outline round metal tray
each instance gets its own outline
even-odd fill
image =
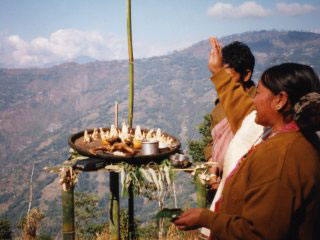
[[[68,143],[70,146],[72,148],[82,155],[94,158],[98,158],[105,159],[107,163],[116,163],[125,162],[131,164],[146,164],[150,162],[155,162],[157,163],[167,158],[171,155],[179,151],[181,144],[179,140],[172,136],[168,134],[163,132],[164,135],[168,137],[168,136],[174,140],[174,147],[169,148],[159,149],[159,153],[151,155],[144,155],[140,152],[133,156],[118,156],[111,153],[101,152],[103,151],[97,151],[95,156],[88,150],[97,147],[102,146],[101,139],[88,143],[83,142],[84,131],[82,131],[71,135],[68,140]],[[93,129],[88,129],[87,132],[92,135]],[[111,130],[108,128],[103,128],[104,131]],[[149,129],[142,129],[142,131],[147,132]]]

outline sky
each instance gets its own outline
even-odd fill
[[[127,42],[126,13],[126,0],[0,0],[0,67],[13,68],[43,67],[84,58],[102,60],[128,59]],[[131,0],[132,10],[133,51],[135,58],[144,58],[163,55],[176,50],[180,50],[211,36],[221,37],[250,31],[271,30],[289,30],[308,31],[320,33],[320,0],[289,0],[281,1],[277,0],[253,1],[229,0],[223,1],[201,0]]]

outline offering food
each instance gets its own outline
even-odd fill
[[[172,221],[173,221],[178,218],[179,218],[179,216],[184,212],[179,208],[174,208],[170,209],[168,208],[164,208],[158,212],[155,217],[155,219],[159,219],[158,220],[161,218],[168,218]]]
[[[154,129],[148,130],[142,130],[140,126],[138,126],[134,129],[129,129],[125,123],[122,123],[122,129],[117,129],[115,125],[111,125],[110,129],[94,128],[91,134],[86,130],[84,133],[82,143],[83,144],[89,147],[88,151],[95,156],[99,150],[100,151],[117,156],[134,156],[140,153],[141,155],[142,142],[148,141],[149,142],[159,142],[159,148],[174,148],[177,144],[173,138],[163,133],[159,128],[155,131]]]

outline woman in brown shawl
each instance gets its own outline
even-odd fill
[[[238,76],[227,67],[222,65],[220,45],[214,37],[210,39],[212,47],[209,58],[209,69],[214,75],[212,79],[216,87],[219,98],[222,103],[232,129],[236,131],[240,128],[242,121],[254,108],[257,112],[255,122],[266,127],[265,132],[256,141],[253,147],[239,160],[237,165],[228,176],[220,199],[217,203],[215,212],[205,209],[196,208],[187,210],[174,223],[182,230],[195,229],[203,226],[211,230],[210,239],[242,239],[304,239],[320,239],[319,231],[320,181],[319,140],[314,132],[320,130],[320,86],[319,79],[311,67],[305,65],[293,63],[287,63],[271,67],[263,73],[258,85],[257,95],[253,101],[241,88],[237,82]]]

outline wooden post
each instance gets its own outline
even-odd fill
[[[67,191],[62,190],[62,207],[63,217],[62,215],[63,221],[63,239],[66,240],[74,240],[75,238],[75,226],[74,207],[74,188],[75,187],[71,186],[70,187]]]
[[[128,191],[128,226],[128,238],[129,240],[134,239],[136,239],[135,233],[134,220],[134,196],[133,189],[132,185],[130,185]]]
[[[201,182],[198,174],[196,174],[195,189],[196,189],[197,199],[197,207],[200,208],[206,208],[206,184],[202,184]]]
[[[118,127],[118,104],[119,103],[115,102],[115,113],[114,124],[117,129]]]
[[[114,172],[110,172],[110,199],[109,218],[110,218],[109,223],[109,227],[111,236],[111,240],[120,240],[120,212],[119,191],[119,174]]]

